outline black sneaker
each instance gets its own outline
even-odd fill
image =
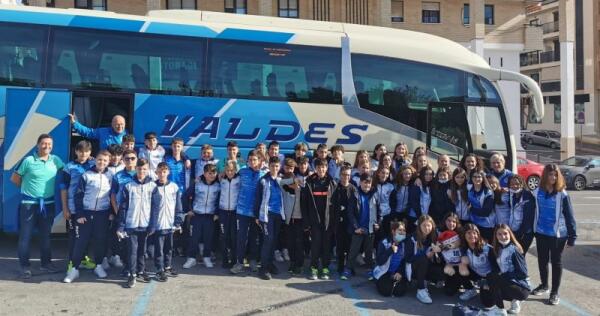
[[[131,288],[135,287],[136,283],[136,276],[133,275],[129,275],[127,283],[127,287],[130,288]]]
[[[165,282],[169,279],[164,271],[160,271],[156,273],[156,277],[157,281],[164,282]]]
[[[549,293],[549,291],[548,287],[542,284],[535,288],[531,293],[532,295],[537,296],[543,295]]]
[[[32,277],[32,273],[30,269],[28,268],[23,268],[23,269],[20,276],[21,279],[30,279]]]
[[[144,281],[145,282],[150,282],[151,280],[150,276],[145,272],[143,272],[139,274],[138,273],[137,278],[138,278]]]
[[[264,280],[271,280],[272,278],[271,274],[266,269],[260,268],[258,272],[258,277]]]
[[[560,303],[560,299],[558,293],[551,293],[548,302],[548,304],[553,305],[558,305]]]
[[[273,264],[271,264],[269,270],[270,273],[274,275],[278,275],[279,273],[279,269]]]
[[[174,269],[172,267],[169,267],[165,268],[165,270],[166,274],[170,277],[176,277],[178,276],[178,272]]]
[[[61,271],[60,269],[59,269],[51,263],[49,263],[45,265],[40,267],[40,271],[44,273],[57,273]]]

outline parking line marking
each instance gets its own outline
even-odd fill
[[[592,315],[578,306],[567,301],[563,298],[560,299],[560,304],[575,312],[577,315],[582,316],[590,316]]]
[[[137,302],[131,314],[133,316],[141,316],[145,314],[146,310],[156,286],[156,283],[153,279],[144,289],[137,299]]]
[[[343,292],[352,302],[354,307],[355,307],[359,315],[364,316],[370,316],[369,311],[361,306],[360,305],[360,299],[358,294],[349,281],[345,281],[335,280],[339,283],[341,283]]]

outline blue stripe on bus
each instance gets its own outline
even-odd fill
[[[187,25],[167,23],[151,22],[145,31],[147,33],[173,35],[214,38],[218,33],[205,26]]]
[[[134,32],[138,32],[144,23],[144,21],[136,20],[130,20],[110,18],[95,17],[85,16],[75,16],[72,20],[69,26],[101,29],[110,30],[127,31]]]
[[[217,38],[226,39],[236,40],[255,41],[259,42],[282,43],[287,43],[294,35],[293,33],[277,32],[250,30],[231,28],[227,28],[218,35]]]
[[[47,91],[43,99],[39,105],[37,111],[37,113],[49,116],[59,120],[62,120],[66,118],[65,107],[57,106],[58,105],[70,104],[70,93],[66,93],[63,91]]]
[[[43,24],[63,26],[68,26],[74,17],[73,15],[63,14],[59,14],[36,12],[29,12],[10,10],[0,10],[0,20],[7,22],[24,23]]]

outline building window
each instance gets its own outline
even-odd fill
[[[247,14],[247,5],[246,0],[225,0],[225,9],[224,11],[228,13],[243,14]]]
[[[485,15],[485,24],[488,25],[493,25],[495,24],[494,17],[494,5],[485,5],[484,11]]]
[[[167,9],[186,9],[195,10],[197,9],[196,0],[167,0]]]
[[[96,10],[105,11],[107,10],[106,0],[75,0],[75,8]]]
[[[440,3],[438,2],[422,2],[422,23],[440,23]]]
[[[554,104],[554,123],[556,124],[560,124],[561,122],[561,104]]]
[[[404,22],[404,1],[395,0],[391,0],[391,21],[394,22]]]
[[[470,23],[470,4],[464,4],[463,7],[463,24],[465,25],[469,25]]]
[[[299,16],[298,5],[298,0],[279,0],[278,2],[279,8],[278,12],[279,17],[296,18],[300,17]]]

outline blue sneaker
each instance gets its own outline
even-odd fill
[[[352,274],[350,270],[348,269],[344,269],[344,270],[340,277],[341,280],[348,280],[350,278]]]
[[[374,275],[372,270],[369,270],[367,273],[367,279],[370,281],[374,280]]]

